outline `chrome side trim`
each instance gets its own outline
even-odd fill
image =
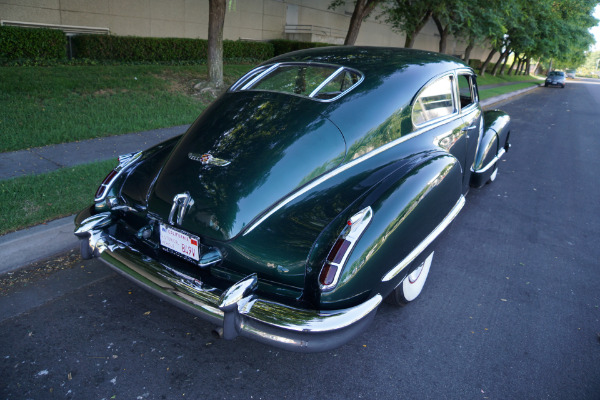
[[[335,71],[327,78],[315,89],[310,93],[308,97],[312,98],[314,96],[326,85],[344,70],[344,67],[340,67]]]
[[[465,199],[463,195],[461,196],[450,212],[438,226],[410,253],[398,264],[393,268],[382,278],[382,282],[386,282],[392,279],[406,267],[421,253],[441,234],[454,219],[462,209],[465,203]]]
[[[484,167],[475,171],[476,170],[472,170],[472,172],[477,173],[481,173],[485,172],[491,168],[506,152],[505,148],[501,148],[496,156]]]
[[[327,291],[333,289],[337,284],[342,271],[345,264],[354,247],[372,220],[373,214],[372,208],[368,206],[355,214],[349,219],[346,226],[342,231],[337,240],[343,239],[350,243],[343,257],[339,263],[334,263],[335,260],[331,261],[326,260],[322,268],[327,264],[337,267],[334,279],[331,284],[327,285],[319,284],[320,289],[323,291]]]
[[[105,185],[105,189],[103,193],[100,197],[95,197],[93,201],[97,203],[103,201],[107,196],[113,183],[120,177],[127,168],[141,157],[143,152],[139,151],[122,155],[119,156],[119,164],[115,169],[117,172],[110,182]]]
[[[274,207],[269,210],[259,219],[255,222],[251,223],[242,235],[244,236],[248,234],[272,215],[291,202],[322,183],[359,164],[375,156],[417,136],[424,132],[449,122],[455,119],[462,118],[457,113],[450,119],[445,119],[433,124],[419,129],[410,134],[403,136],[360,157],[348,162],[333,170],[326,173],[317,179],[298,189],[290,195],[281,199]]]

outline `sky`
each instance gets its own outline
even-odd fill
[[[595,45],[592,46],[592,51],[599,51],[600,49],[600,22],[598,25],[590,29],[591,32],[594,36],[596,41]],[[600,4],[596,6],[594,13],[594,17],[600,20]]]

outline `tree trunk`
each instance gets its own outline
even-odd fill
[[[440,35],[439,48],[439,52],[445,55],[447,40],[448,35],[449,37],[448,26],[444,28],[440,20],[434,15],[432,17],[437,27],[438,31]]]
[[[529,57],[527,57],[526,62],[526,68],[524,72],[525,75],[530,75],[531,71],[531,61]]]
[[[417,36],[426,24],[430,17],[432,13],[431,11],[427,11],[426,13],[416,26],[413,32],[409,33],[407,31],[406,35],[404,48],[412,48],[414,45]]]
[[[504,75],[504,70],[508,61],[508,59],[510,55],[511,51],[508,51],[508,52],[503,63],[501,68],[499,72],[501,74],[499,75]]]
[[[471,52],[474,47],[475,43],[473,39],[471,39],[468,44],[468,45],[465,50],[464,61],[467,65],[469,64],[470,56]]]
[[[511,75],[513,68],[517,66],[517,64],[520,64],[521,60],[515,53],[515,57],[512,64],[511,65],[508,71],[507,70],[507,75]],[[516,72],[516,69],[515,70]],[[516,76],[516,73],[515,74]]]
[[[480,76],[485,76],[486,69],[494,55],[495,55],[497,51],[496,49],[492,49],[480,69]]]
[[[547,73],[548,71],[548,73],[552,71],[553,61],[553,59],[551,59],[550,62],[548,69]]]
[[[492,71],[492,75],[495,76],[496,76],[500,67],[505,58],[507,58],[510,50],[507,47],[506,49],[501,55],[494,67]]]
[[[524,66],[525,66],[526,57],[524,54],[523,56],[520,60],[519,64],[517,65],[517,69],[515,73],[515,75],[523,75]]]
[[[223,33],[226,5],[226,0],[209,0],[209,16],[208,39],[208,58],[207,62],[208,66],[208,74],[210,84],[216,87],[223,87]]]
[[[534,74],[535,76],[538,72],[538,71],[540,64],[540,60],[539,58],[534,69]]]
[[[516,75],[523,75],[523,72],[525,64],[526,57],[523,55],[517,67]]]
[[[363,19],[370,13],[378,2],[378,0],[357,0],[350,22],[349,28],[343,45],[353,46],[356,42]]]

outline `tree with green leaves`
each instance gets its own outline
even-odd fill
[[[354,45],[357,39],[360,27],[364,19],[368,17],[378,3],[381,3],[382,0],[356,0],[354,9],[346,37],[343,45]],[[328,8],[333,9],[345,6],[346,0],[333,0],[330,4]]]
[[[413,48],[416,37],[428,21],[432,14],[435,1],[429,0],[390,0],[383,4],[383,12],[377,17],[390,25],[392,30],[397,33],[401,33],[405,35],[405,48]]]

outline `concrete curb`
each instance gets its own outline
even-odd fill
[[[17,269],[21,267],[66,251],[74,248],[78,246],[78,239],[73,235],[74,227],[74,216],[69,216],[30,228],[0,236],[0,275]]]
[[[77,247],[79,241],[74,235],[74,216],[70,216],[16,232],[0,236],[0,274],[10,272],[27,265]],[[540,86],[534,86],[487,99],[480,102],[481,106],[488,108],[493,105],[530,91]]]

